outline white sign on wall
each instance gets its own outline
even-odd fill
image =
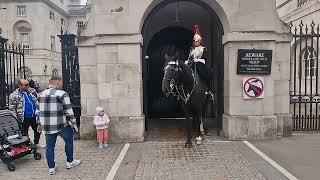
[[[264,78],[262,77],[248,77],[243,79],[243,85],[242,89],[243,93],[243,98],[246,99],[260,99],[264,98],[264,88],[265,90],[264,83]]]

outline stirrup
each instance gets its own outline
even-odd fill
[[[212,101],[214,101],[214,94],[210,91],[206,91],[205,93],[207,97],[209,94],[209,99]]]

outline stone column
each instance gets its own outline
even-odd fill
[[[224,48],[225,52],[224,65],[225,69],[224,78],[224,104],[225,102],[223,121],[223,132],[226,137],[232,140],[251,139],[272,139],[279,135],[290,135],[291,119],[289,113],[289,83],[290,71],[289,67],[290,57],[290,37],[286,34],[280,34],[275,32],[253,33],[246,33],[238,32],[227,34],[224,38]],[[247,75],[237,74],[237,63],[238,49],[254,49],[258,49],[273,50],[271,75]],[[256,76],[264,76],[264,81],[265,93],[263,99],[248,100],[244,100],[242,92],[242,82],[244,77],[253,77]]]
[[[130,35],[108,36],[101,37],[94,42],[91,47],[82,43],[79,48],[80,61],[81,66],[80,71],[82,83],[82,106],[87,110],[83,112],[81,127],[81,134],[87,138],[91,138],[95,136],[95,130],[92,123],[95,112],[95,106],[103,106],[111,121],[109,125],[110,129],[109,133],[111,142],[142,142],[144,135],[144,117],[142,111],[142,95],[141,54],[141,47],[142,37],[139,35]]]
[[[92,118],[95,113],[95,109],[98,105],[99,100],[98,97],[98,84],[97,63],[96,56],[97,58],[97,53],[94,45],[90,44],[79,46],[79,63],[80,67],[81,93],[81,119],[80,134],[81,134],[80,138],[85,139],[93,139],[96,135],[95,128],[93,125],[93,118]]]

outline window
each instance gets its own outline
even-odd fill
[[[62,17],[61,19],[61,26],[64,26],[65,25],[65,21]]]
[[[80,28],[84,26],[84,25],[83,21],[77,21],[77,27]]]
[[[316,73],[316,51],[312,48],[310,47],[306,49],[304,53],[303,60],[305,65],[304,69],[305,67],[305,77],[315,77]]]
[[[17,5],[17,16],[26,16],[27,12],[26,5]]]
[[[52,51],[55,50],[55,36],[51,36],[51,39],[50,48]]]
[[[20,40],[22,48],[27,49],[31,48],[30,47],[30,44],[29,33],[20,33]]]
[[[64,4],[64,0],[60,0],[60,3],[63,4]]]
[[[49,15],[50,17],[50,19],[54,20],[54,13],[50,11]]]

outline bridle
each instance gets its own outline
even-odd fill
[[[169,82],[170,91],[166,94],[167,98],[171,93],[175,98],[176,96],[178,101],[179,99],[183,100],[185,104],[186,103],[188,102],[194,90],[194,89],[196,82],[194,75],[193,76],[193,85],[191,91],[187,93],[186,92],[184,88],[183,84],[179,85],[177,84],[175,79],[171,78],[172,79],[168,78],[167,79],[164,75],[163,80],[164,80],[170,81]],[[182,72],[182,69],[179,67],[177,62],[175,61],[170,61],[165,68],[165,70],[170,69],[174,70],[175,72],[179,72],[178,71]],[[170,65],[175,65],[175,67],[171,67]],[[193,71],[192,74],[194,74]]]

